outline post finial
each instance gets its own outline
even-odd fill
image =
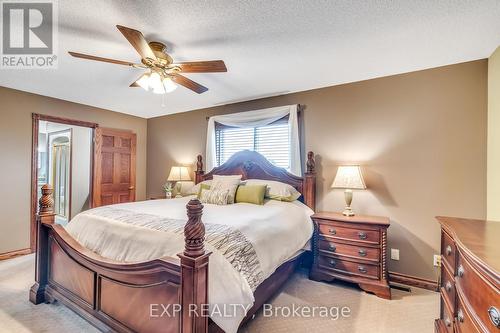
[[[186,206],[187,210],[188,220],[185,226],[184,230],[185,242],[185,246],[184,255],[190,257],[199,257],[205,253],[204,248],[205,227],[201,220],[203,210],[203,206],[198,199],[191,199]]]
[[[314,153],[311,151],[309,151],[307,155],[306,172],[312,174],[313,174],[316,172],[315,167]]]
[[[40,199],[39,200],[39,214],[42,215],[52,214],[54,210],[53,187],[49,184],[44,184],[41,189],[42,195]]]
[[[198,155],[197,158],[197,167],[196,171],[199,172],[203,172],[203,166],[202,155]]]

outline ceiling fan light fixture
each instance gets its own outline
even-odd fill
[[[164,88],[165,92],[168,93],[173,92],[177,87],[177,86],[170,77],[164,77],[162,81]]]
[[[149,73],[146,73],[142,75],[136,82],[140,87],[147,91],[149,91],[149,87],[150,75]]]
[[[158,94],[163,94],[166,92],[162,82],[162,79],[159,73],[155,72],[154,72],[150,75],[149,80],[149,86],[151,90],[152,88],[153,93]]]

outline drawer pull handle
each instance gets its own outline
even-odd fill
[[[365,267],[363,266],[358,266],[358,271],[362,273],[367,273],[367,271]]]
[[[365,232],[358,232],[358,236],[360,240],[361,239],[363,240],[367,238],[367,236]]]
[[[450,245],[449,244],[446,248],[446,253],[447,255],[451,255],[452,251],[452,249]]]
[[[330,262],[330,266],[335,267],[336,265],[336,261],[334,260],[330,260],[329,264]]]
[[[452,287],[452,285],[450,281],[447,281],[445,287],[446,291],[449,292],[451,291]]]
[[[335,235],[336,234],[336,230],[332,228],[331,228],[328,230],[330,234]]]
[[[334,244],[330,243],[329,244],[329,248],[328,246],[329,250],[330,250],[334,252],[335,250],[336,252],[336,246]]]
[[[462,310],[460,308],[457,313],[457,318],[461,324],[462,323],[464,322],[464,315]]]
[[[496,307],[492,306],[488,308],[488,314],[491,321],[495,327],[500,328],[500,313],[498,309]]]
[[[445,319],[445,324],[447,327],[451,327],[451,320],[448,318]]]
[[[362,249],[358,249],[360,250],[358,252],[360,256],[365,257],[367,254],[366,250]]]
[[[458,269],[457,273],[459,277],[463,277],[465,272],[464,269],[464,268],[461,264],[458,268]]]

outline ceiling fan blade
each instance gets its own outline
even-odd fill
[[[172,80],[176,83],[181,85],[199,94],[206,92],[209,89],[191,80],[186,77],[179,74],[177,74],[172,76]]]
[[[116,64],[128,66],[141,67],[146,67],[140,64],[137,64],[125,61],[118,60],[106,58],[90,55],[74,52],[69,51],[68,53],[72,56],[78,58],[80,58],[90,60],[98,61]]]
[[[182,62],[174,64],[175,66],[179,66],[182,72],[189,73],[198,73],[221,72],[227,72],[227,69],[223,60],[214,60],[212,61],[204,61],[186,62]]]
[[[119,25],[116,26],[124,36],[141,56],[143,59],[149,58],[153,60],[157,59],[143,35],[140,31]]]

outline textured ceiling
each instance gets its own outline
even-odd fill
[[[0,85],[26,91],[148,118],[161,115],[192,110],[211,106],[328,86],[478,59],[488,57],[500,43],[500,0],[459,0],[351,1],[289,0],[285,1],[259,0],[138,1],[64,0],[59,2],[58,70],[0,70]],[[94,62],[73,58],[66,54],[68,50],[135,62],[140,58],[116,28],[116,24],[128,26],[142,31],[148,40],[164,41],[170,48],[171,55],[178,61],[224,59],[228,69],[227,73],[185,75],[210,88],[208,92],[198,95],[182,87],[166,96],[166,106],[162,107],[162,97],[139,89],[127,87],[141,74],[141,70],[117,65]]]

